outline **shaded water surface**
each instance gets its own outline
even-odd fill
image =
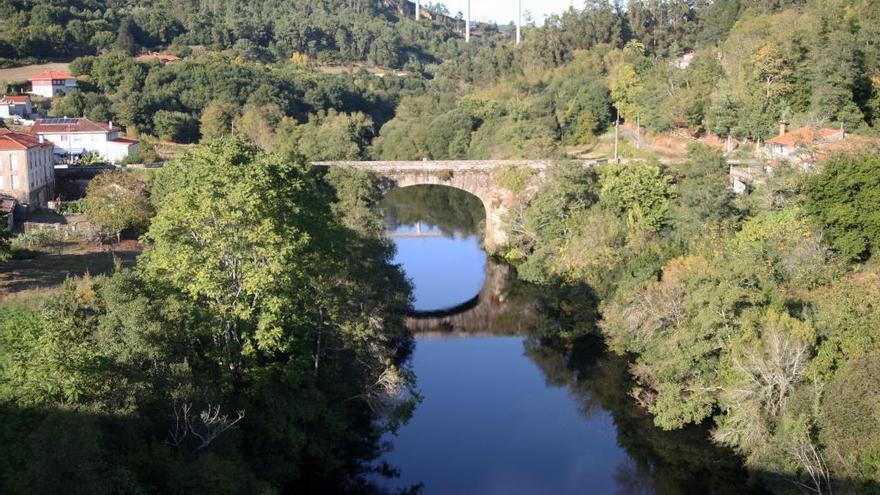
[[[424,494],[743,494],[758,492],[746,485],[746,475],[734,453],[711,445],[705,429],[695,428],[674,432],[659,431],[627,394],[631,385],[625,359],[608,354],[597,339],[586,338],[567,354],[544,342],[538,335],[554,322],[540,308],[546,291],[520,284],[510,268],[488,262],[479,244],[483,209],[476,198],[460,191],[438,186],[420,186],[393,191],[385,201],[386,227],[398,248],[397,259],[414,283],[416,310],[439,310],[475,300],[456,315],[435,311],[409,321],[418,341],[412,363],[423,399],[410,421],[388,440],[391,447],[382,460],[399,470],[399,478],[384,482],[390,488],[419,487]]]

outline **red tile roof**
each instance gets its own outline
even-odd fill
[[[830,138],[841,131],[840,130],[827,128],[802,127],[775,137],[767,141],[767,144],[774,144],[789,147],[800,145],[810,144]]]
[[[65,72],[57,71],[48,71],[29,77],[28,81],[46,80],[55,79],[75,79],[75,76]]]
[[[26,150],[35,148],[45,144],[52,144],[47,141],[40,143],[39,139],[33,135],[6,129],[0,129],[0,150],[6,151],[21,150]]]
[[[30,101],[30,97],[26,95],[8,95],[0,98],[0,104],[25,104]]]
[[[105,133],[110,130],[109,124],[95,122],[85,118],[51,118],[47,119],[37,119],[30,130],[30,134],[47,133],[63,133],[70,132]]]

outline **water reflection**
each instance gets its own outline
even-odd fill
[[[479,199],[463,191],[441,186],[414,186],[393,191],[387,195],[380,206],[384,215],[387,235],[394,240],[397,250],[394,262],[404,266],[407,274],[413,283],[415,304],[414,309],[418,311],[442,310],[457,306],[475,297],[483,285],[486,266],[486,255],[480,246],[481,238],[480,233],[484,215]]]
[[[390,231],[408,232],[421,221],[423,229],[444,234],[439,237],[399,237],[394,239],[404,256],[398,258],[416,284],[416,307],[435,309],[453,307],[437,305],[439,293],[459,306],[453,310],[422,312],[408,317],[408,326],[416,334],[417,344],[412,363],[423,399],[411,419],[390,442],[392,447],[382,460],[398,469],[401,477],[383,483],[389,490],[420,486],[424,494],[702,494],[751,494],[759,491],[749,486],[740,461],[732,452],[712,446],[702,427],[667,433],[653,426],[651,417],[637,408],[627,392],[632,388],[625,358],[608,354],[597,337],[582,336],[573,348],[559,345],[552,336],[564,329],[573,333],[593,326],[596,301],[588,287],[569,287],[564,293],[519,283],[512,267],[483,260],[479,266],[452,257],[440,258],[444,249],[457,249],[441,242],[474,237],[475,216],[453,208],[449,188],[436,188],[432,191],[389,196],[395,213],[385,210]],[[447,205],[438,220],[429,205]],[[423,245],[400,247],[410,239],[420,239]],[[419,272],[423,265],[442,265],[429,272]],[[482,286],[474,288],[474,269]]]

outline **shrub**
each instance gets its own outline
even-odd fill
[[[436,172],[436,177],[440,180],[446,182],[450,181],[454,176],[454,174],[452,170],[448,169],[444,169]]]
[[[526,186],[530,178],[534,175],[535,171],[522,165],[506,165],[497,169],[493,173],[493,177],[496,182],[503,187],[514,193],[519,192]]]
[[[83,214],[85,210],[85,204],[84,200],[80,199],[78,200],[61,202],[57,205],[56,210],[58,214],[65,215],[74,215]]]

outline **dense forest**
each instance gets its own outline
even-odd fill
[[[575,150],[593,147],[617,117],[652,134],[683,129],[692,136],[730,136],[742,144],[760,142],[776,134],[780,119],[794,127],[807,125],[842,128],[847,132],[874,135],[880,108],[880,52],[877,45],[880,8],[872,1],[749,2],[737,0],[702,2],[680,0],[661,2],[629,2],[626,7],[605,1],[591,1],[581,10],[571,9],[525,31],[525,41],[518,47],[497,36],[476,37],[469,46],[452,30],[439,37],[429,33],[417,38],[435,46],[415,54],[401,47],[396,64],[325,42],[325,35],[310,31],[308,45],[336,60],[357,60],[396,66],[409,59],[412,69],[405,77],[376,77],[365,71],[348,74],[326,74],[316,70],[309,56],[261,56],[220,43],[206,53],[193,54],[178,63],[138,62],[117,46],[98,47],[72,63],[71,71],[80,78],[80,89],[53,101],[48,113],[57,116],[82,116],[121,123],[134,133],[185,144],[238,130],[264,148],[304,145],[312,158],[502,158],[563,157]],[[379,19],[403,33],[411,28],[436,32],[449,18],[417,23],[408,18],[387,19],[388,5],[374,5],[357,17],[359,23]],[[253,49],[280,46],[264,39],[254,41]],[[6,26],[6,38],[14,38],[14,22]],[[321,19],[320,10],[298,20]],[[678,62],[684,53],[694,54],[686,65]],[[192,30],[183,30],[179,37],[196,36]],[[192,40],[174,46],[186,50]],[[259,2],[248,7],[262,13]]]
[[[334,0],[282,2],[272,0],[258,1],[123,1],[89,0],[69,2],[56,2],[37,0],[4,0],[0,5],[0,15],[5,21],[0,51],[5,59],[64,59],[111,50],[134,54],[141,50],[170,47],[173,53],[187,54],[193,45],[213,50],[232,50],[248,58],[267,61],[287,60],[294,56],[324,62],[368,61],[381,66],[400,67],[406,64],[436,60],[446,42],[452,38],[456,23],[448,17],[435,15],[436,22],[415,23],[412,18],[413,5],[401,0],[387,2]]]
[[[628,2],[626,8],[598,0],[548,20],[543,27],[527,30],[524,43],[519,48],[506,45],[474,47],[468,56],[446,60],[436,70],[425,94],[403,98],[394,118],[382,128],[373,153],[378,158],[511,158],[559,156],[574,146],[594,143],[617,117],[654,133],[682,129],[697,137],[706,133],[753,142],[775,136],[781,119],[794,126],[817,125],[873,135],[880,112],[880,50],[879,45],[880,5],[871,1],[830,1],[748,2],[739,0],[642,2]],[[686,66],[680,64],[678,57],[692,51],[694,56]]]
[[[880,398],[876,385],[880,350],[880,314],[876,305],[880,281],[877,252],[880,245],[880,218],[875,212],[880,192],[880,162],[877,149],[830,158],[819,173],[780,172],[745,197],[735,197],[727,186],[728,166],[720,152],[702,144],[692,147],[685,165],[668,168],[652,162],[606,165],[594,172],[562,166],[551,172],[545,185],[513,209],[511,220],[512,243],[503,255],[517,264],[520,277],[558,294],[547,303],[553,313],[566,316],[569,323],[546,328],[541,338],[559,348],[573,347],[581,338],[600,332],[611,350],[633,358],[629,370],[637,381],[630,395],[654,415],[655,424],[665,429],[711,424],[713,440],[741,451],[751,472],[775,493],[879,493],[880,428],[875,420]]]

